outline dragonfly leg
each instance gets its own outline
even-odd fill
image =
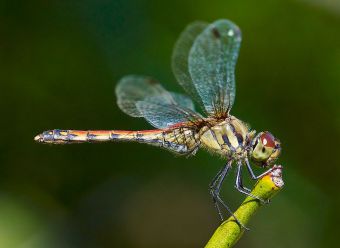
[[[240,170],[238,166],[237,175],[236,179],[239,186],[241,188],[248,193],[252,192],[251,191],[251,190],[243,185],[243,180],[241,167]]]
[[[259,201],[264,204],[268,204],[270,202],[266,200],[265,200],[254,195],[249,192],[251,191],[243,186],[242,177],[242,170],[243,164],[240,162],[238,162],[237,167],[237,173],[235,187],[238,191]]]
[[[247,168],[248,171],[250,175],[253,180],[259,180],[257,179],[261,178],[275,169],[274,167],[273,169],[273,167],[267,170],[261,174],[257,176],[254,173],[252,169],[248,159],[246,157],[245,161]]]
[[[221,211],[219,206],[217,202],[217,199],[214,192],[215,190],[216,185],[220,179],[222,173],[225,168],[226,167],[224,167],[220,169],[220,170],[213,179],[209,186],[210,193],[212,197],[214,205],[220,217],[221,221],[225,220],[224,219],[224,218]]]
[[[213,200],[213,201],[221,219],[223,221],[224,219],[220,209],[219,203],[224,207],[231,216],[235,219],[236,223],[240,225],[243,229],[250,230],[245,226],[236,218],[231,210],[224,202],[221,198],[220,196],[220,192],[222,184],[226,176],[230,170],[232,161],[229,161],[220,171],[214,178],[211,184],[210,185],[210,192],[212,196]]]

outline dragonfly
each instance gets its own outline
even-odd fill
[[[131,141],[148,144],[166,149],[176,154],[189,156],[195,154],[200,147],[218,155],[227,161],[224,167],[220,170],[211,183],[209,188],[215,206],[221,219],[225,219],[221,209],[225,209],[232,217],[233,215],[238,224],[244,227],[221,197],[220,193],[223,182],[232,167],[237,167],[235,186],[238,191],[263,203],[268,202],[251,194],[250,190],[243,186],[242,172],[245,168],[252,179],[257,180],[273,170],[273,163],[278,157],[281,151],[280,141],[267,131],[257,133],[246,123],[237,118],[230,113],[235,100],[235,69],[242,37],[239,27],[230,20],[222,19],[209,23],[197,21],[188,25],[180,35],[174,47],[172,57],[172,69],[176,79],[188,95],[167,91],[157,80],[149,76],[129,75],[122,78],[118,83],[115,91],[119,108],[125,113],[133,117],[142,117],[157,129],[137,131],[113,130],[66,130],[56,129],[43,132],[35,137],[35,141],[42,143],[57,144],[92,142],[123,141]],[[252,168],[252,164],[266,169],[262,174],[256,175]],[[201,113],[195,110],[192,98],[201,109]]]

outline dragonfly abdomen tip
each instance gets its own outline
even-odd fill
[[[40,135],[36,135],[34,138],[34,141],[38,142],[42,142],[43,140],[43,138],[41,134],[38,134]]]

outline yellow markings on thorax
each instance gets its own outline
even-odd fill
[[[200,138],[203,145],[208,149],[221,154],[239,153],[243,152],[243,149],[246,142],[248,130],[248,126],[241,121],[234,117],[230,116],[231,117],[211,127],[203,127],[200,132],[201,134]]]
[[[247,136],[248,132],[249,134],[249,129],[248,125],[243,122],[240,120],[234,117],[231,117],[231,123],[232,123],[234,127],[236,132],[241,135],[242,135],[243,140],[246,140]]]
[[[223,134],[221,135],[227,135],[228,140],[233,148],[236,149],[240,146],[239,145],[237,138],[233,132],[233,131],[229,123],[227,123],[227,124],[223,126]],[[225,136],[224,137],[224,139],[223,139],[225,143],[227,143],[225,137]]]

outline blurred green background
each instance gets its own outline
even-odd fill
[[[340,215],[339,184],[340,169],[338,160],[340,135],[339,101],[340,83],[340,1],[302,0],[258,1],[249,0],[189,1],[86,0],[80,1],[65,0],[53,1],[34,0],[30,1],[1,1],[0,44],[0,108],[1,112],[0,175],[0,247],[10,248],[143,247],[202,247],[220,222],[208,192],[208,184],[225,161],[202,150],[193,158],[177,157],[166,151],[146,145],[127,143],[90,144],[55,146],[35,144],[32,138],[41,131],[54,128],[67,129],[147,129],[151,127],[143,120],[131,118],[120,111],[115,103],[114,86],[121,76],[132,73],[151,75],[157,78],[170,90],[181,91],[171,72],[170,58],[174,42],[187,24],[195,20],[213,21],[220,18],[231,19],[242,28],[243,38],[237,70],[237,95],[232,114],[249,123],[256,131],[269,130],[282,141],[283,152],[279,162],[284,165],[285,188],[270,204],[261,209],[250,224],[251,231],[244,235],[236,247],[334,247],[338,239]],[[233,181],[230,176],[224,186],[223,197],[235,209],[243,198],[233,189]]]

